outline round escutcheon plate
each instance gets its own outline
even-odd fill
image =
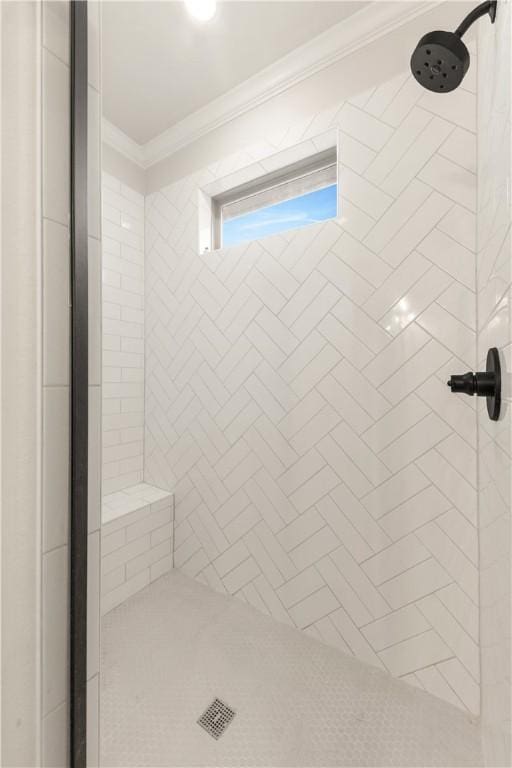
[[[495,374],[495,390],[493,395],[487,396],[486,401],[489,418],[496,421],[499,419],[501,404],[501,369],[498,348],[490,348],[487,355],[486,372]]]

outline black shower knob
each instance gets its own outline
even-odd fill
[[[479,372],[475,373],[469,372],[462,375],[452,375],[447,383],[450,387],[452,392],[459,393],[464,393],[468,395],[486,396],[491,396],[495,394],[496,385],[494,373]]]

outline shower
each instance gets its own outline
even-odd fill
[[[479,5],[466,16],[454,32],[440,31],[435,31],[428,33],[421,38],[411,57],[411,70],[415,78],[422,86],[431,91],[442,93],[447,93],[453,91],[459,86],[470,66],[470,55],[468,49],[461,39],[473,23],[482,16],[488,14],[493,24],[495,20],[497,4],[496,0],[488,0]]]

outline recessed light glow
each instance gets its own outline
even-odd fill
[[[187,10],[192,17],[200,21],[208,21],[212,19],[216,12],[216,0],[184,0]]]

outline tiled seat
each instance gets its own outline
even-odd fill
[[[173,544],[173,496],[170,492],[147,484],[141,483],[103,497],[102,511],[101,551],[102,557],[101,609],[104,614],[172,568]]]

